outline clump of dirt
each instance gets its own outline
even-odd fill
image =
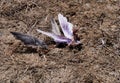
[[[60,0],[62,1],[54,0],[43,0],[45,1],[37,0],[16,0],[12,1],[4,0],[0,2],[0,47],[1,45],[0,52],[0,82],[3,83],[60,83],[116,83],[120,83],[120,5],[120,1],[118,0]],[[69,47],[65,45],[55,45],[52,39],[49,38],[42,34],[37,33],[36,30],[37,28],[47,31],[51,30],[51,26],[50,21],[51,17],[55,17],[56,21],[58,13],[61,13],[68,18],[70,22],[74,24],[74,28],[78,30],[77,34],[80,39],[81,43],[80,45],[73,47]],[[48,45],[48,50],[36,47],[33,47],[25,45],[20,41],[15,39],[10,33],[12,31],[21,32],[29,35],[37,37],[37,38],[45,41]]]

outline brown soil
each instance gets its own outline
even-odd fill
[[[1,45],[0,52],[0,83],[120,83],[120,0],[42,0],[0,0],[0,47]],[[57,20],[58,13],[61,13],[68,18],[70,22],[74,24],[76,29],[78,29],[78,34],[80,38],[82,45],[72,49],[68,47],[60,48],[55,47],[55,44],[50,43],[51,39],[42,34],[39,34],[36,30],[37,28],[48,31],[51,29],[50,18],[53,17]],[[46,51],[40,48],[38,51],[37,48],[28,47],[18,40],[17,40],[9,33],[12,31],[20,32],[22,33],[29,34],[36,37],[49,43],[49,49],[50,50]]]

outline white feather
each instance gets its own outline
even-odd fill
[[[62,30],[65,36],[66,37],[70,39],[73,39],[73,24],[72,24],[66,20],[68,19],[61,14],[58,14],[58,19]]]
[[[53,41],[60,42],[68,42],[68,39],[64,37],[59,36],[53,33],[43,31],[39,29],[37,29],[37,31],[52,38],[55,40]]]
[[[56,19],[51,19],[52,31],[53,33],[57,35],[61,35],[60,29],[59,28],[55,20]]]

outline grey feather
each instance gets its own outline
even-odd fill
[[[38,40],[37,38],[24,34],[17,32],[11,32],[12,35],[17,39],[22,41],[25,45],[29,45],[40,46],[43,48],[47,48],[47,47],[46,43],[41,40]]]

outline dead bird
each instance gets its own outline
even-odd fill
[[[32,36],[24,34],[17,32],[10,32],[16,39],[20,40],[26,45],[40,46],[42,48],[47,49],[47,44],[43,41],[36,38]]]

